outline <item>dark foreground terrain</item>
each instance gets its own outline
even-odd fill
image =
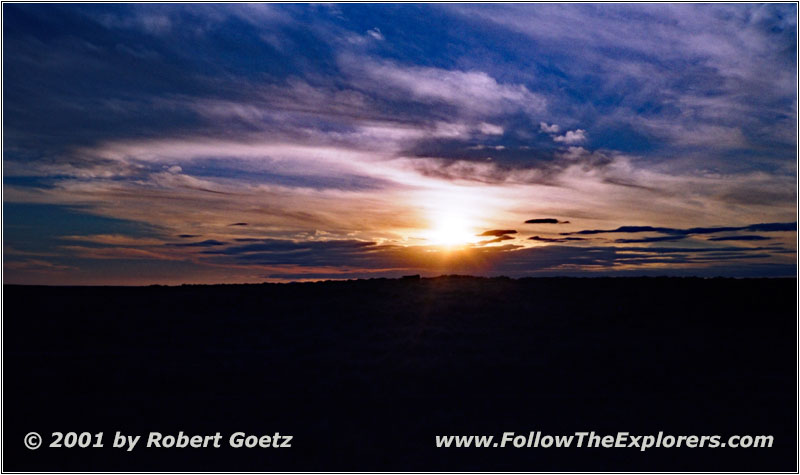
[[[591,470],[796,471],[796,281],[792,279],[486,279],[450,277],[446,278],[257,285],[118,288],[4,286],[3,467],[4,471],[186,471],[209,470],[242,471],[542,471]],[[500,435],[507,431],[561,435],[577,432],[691,435],[774,435],[773,448],[732,449],[534,448],[435,449],[434,435]],[[193,434],[222,433],[222,449],[147,449],[142,440],[132,452],[111,448],[114,431],[146,437],[151,430],[174,435],[180,430]],[[292,449],[227,448],[227,437],[236,431],[258,434],[293,434]],[[52,431],[104,432],[104,448],[49,448]],[[33,452],[24,448],[23,436],[32,430],[43,434],[46,445]]]

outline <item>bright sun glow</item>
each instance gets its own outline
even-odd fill
[[[433,244],[443,246],[456,246],[463,245],[477,241],[475,232],[464,217],[456,214],[441,214],[435,221],[434,227],[429,232],[427,238]]]
[[[454,184],[440,185],[436,189],[425,193],[417,194],[413,199],[419,203],[417,207],[422,211],[418,236],[425,239],[426,244],[452,250],[480,242],[487,239],[478,235],[487,230],[487,216],[495,216],[500,215],[498,209],[505,203],[499,203],[492,193],[484,187],[478,193],[474,187],[459,186]]]

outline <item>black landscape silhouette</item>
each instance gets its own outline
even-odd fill
[[[795,279],[600,278],[509,279],[452,277],[281,284],[161,287],[63,287],[5,286],[4,369],[5,379],[4,470],[256,470],[260,471],[445,470],[536,471],[559,470],[793,470],[795,462]],[[533,432],[568,434],[580,431],[716,435],[774,435],[774,447],[754,449],[513,449],[436,449],[434,435],[501,435],[504,431]],[[150,431],[208,434],[241,431],[256,434],[279,432],[295,436],[291,450],[242,449],[138,449],[134,455],[114,448],[28,452],[21,442],[25,432],[47,433],[54,431],[103,431],[145,435]]]

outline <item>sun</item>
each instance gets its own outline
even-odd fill
[[[428,232],[427,238],[431,244],[448,247],[460,246],[475,242],[477,239],[473,228],[465,217],[461,215],[452,213],[443,213],[434,220],[434,225]]]
[[[486,216],[494,213],[494,204],[492,200],[486,197],[486,193],[478,193],[475,188],[448,184],[437,189],[415,195],[414,199],[417,203],[419,220],[418,236],[425,240],[426,244],[450,251],[465,248],[477,243],[483,239],[479,236],[487,221]]]

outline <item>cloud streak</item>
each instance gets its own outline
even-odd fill
[[[615,229],[600,230],[602,229],[585,230],[570,232],[563,232],[562,235],[575,235],[573,234],[587,235],[617,233],[640,233],[647,232],[683,236],[703,234],[713,234],[725,232],[743,231],[758,232],[774,232],[797,231],[797,222],[789,222],[787,223],[763,223],[744,226],[712,227],[699,227],[683,229],[670,228],[666,227],[640,226],[621,226]]]

